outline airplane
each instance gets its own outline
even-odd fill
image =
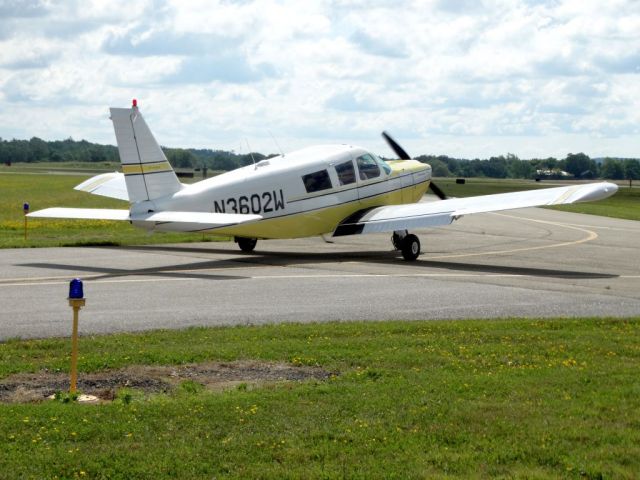
[[[466,215],[537,206],[566,204],[604,199],[614,194],[618,188],[614,183],[602,182],[462,198],[448,198],[432,180],[432,170],[429,165],[415,160],[385,131],[382,135],[399,160],[384,160],[366,149],[350,145],[325,145],[313,146],[271,158],[192,184],[181,183],[146,123],[134,99],[131,108],[109,108],[123,171],[97,175],[76,186],[76,190],[129,201],[130,209],[49,208],[29,213],[28,217],[79,219],[121,220],[150,231],[206,232],[233,237],[242,252],[253,252],[258,239],[275,239],[317,236],[341,236],[385,232],[390,232],[393,246],[408,261],[417,260],[421,247],[419,238],[408,231],[418,228],[446,226]],[[441,199],[433,202],[420,202],[428,188]]]

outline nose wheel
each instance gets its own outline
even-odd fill
[[[392,234],[392,243],[395,249],[401,251],[403,258],[407,261],[414,261],[420,256],[420,242],[418,237],[414,234],[410,234],[406,231],[397,231]]]

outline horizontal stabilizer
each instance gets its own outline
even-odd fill
[[[124,174],[120,172],[112,172],[95,176],[74,187],[75,190],[84,191],[92,194],[129,201],[129,199]]]
[[[65,208],[56,207],[41,210],[28,214],[29,217],[44,218],[113,220],[123,220],[141,223],[144,228],[161,231],[179,231],[183,232],[202,231],[261,220],[263,216],[250,214],[238,214],[168,211],[130,214],[130,210]]]
[[[139,213],[133,214],[131,219],[134,224],[155,231],[192,232],[203,232],[220,228],[256,221],[262,219],[261,215],[213,213],[201,212],[163,211],[159,212]]]
[[[98,209],[68,208],[56,207],[54,208],[49,208],[33,212],[28,214],[27,217],[46,218],[82,219],[113,220],[129,220],[129,210],[109,209]]]
[[[613,195],[618,189],[617,185],[607,182],[566,186],[462,198],[456,198],[432,202],[421,202],[413,204],[384,206],[365,211],[358,217],[351,217],[336,228],[335,236],[382,232],[449,225],[454,219],[465,215],[540,206],[547,206],[600,200]]]

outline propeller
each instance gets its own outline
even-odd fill
[[[383,131],[382,134],[383,137],[390,147],[398,157],[399,159],[404,160],[411,160],[411,158],[407,152],[385,131]]]
[[[400,160],[411,160],[411,158],[407,152],[385,131],[381,132],[383,137],[389,146],[394,152]],[[443,200],[448,198],[443,191],[431,180],[429,187],[436,196]]]

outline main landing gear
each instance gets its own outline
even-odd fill
[[[407,261],[413,261],[417,259],[420,254],[420,242],[417,236],[413,234],[409,234],[407,230],[403,230],[399,231],[394,231],[392,238],[392,243],[395,249],[401,251],[404,259]]]
[[[238,245],[240,249],[244,252],[251,252],[255,249],[257,242],[257,238],[235,237],[234,240]]]

